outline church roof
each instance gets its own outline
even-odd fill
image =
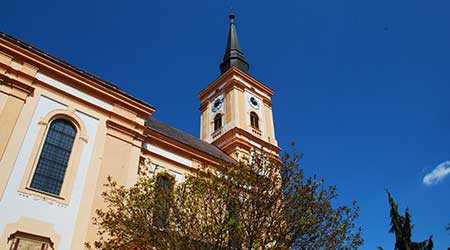
[[[237,33],[235,22],[235,17],[234,13],[229,15],[230,21],[230,26],[225,53],[223,59],[223,61],[220,65],[220,69],[222,74],[224,73],[233,66],[234,66],[247,73],[249,69],[249,65],[245,58],[243,51],[241,49]]]
[[[146,127],[156,132],[168,137],[181,143],[205,153],[218,159],[229,163],[233,163],[235,159],[233,159],[217,147],[198,138],[185,132],[175,128],[160,121],[150,116],[146,123]]]
[[[57,64],[61,66],[69,69],[81,75],[82,76],[102,85],[110,89],[120,93],[130,98],[139,103],[147,106],[155,110],[155,107],[127,93],[118,87],[118,86],[111,82],[103,79],[90,73],[68,63],[60,59],[48,54],[41,50],[33,46],[6,33],[0,32],[0,37],[12,43],[40,56]]]

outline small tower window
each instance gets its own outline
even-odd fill
[[[259,120],[258,116],[255,112],[251,112],[250,115],[250,123],[253,128],[259,129]]]
[[[220,114],[217,114],[214,118],[214,131],[216,131],[222,127],[222,114],[218,113]]]

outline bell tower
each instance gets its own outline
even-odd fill
[[[220,68],[221,75],[204,89],[199,93],[201,117],[201,139],[215,145],[234,158],[244,155],[248,155],[252,148],[262,149],[276,157],[280,151],[275,135],[272,111],[272,103],[271,98],[274,93],[273,90],[253,77],[248,72],[249,68],[249,64],[246,60],[238,39],[235,21],[235,15],[230,14],[230,25],[225,53]]]

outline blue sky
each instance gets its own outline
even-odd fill
[[[409,206],[415,226],[413,233],[414,240],[423,240],[433,233],[436,249],[445,249],[450,246],[450,235],[443,229],[450,220],[450,176],[431,186],[424,185],[422,180],[425,175],[450,158],[450,14],[450,2],[446,0],[397,0],[359,1],[355,0],[275,1],[260,0],[256,1],[233,1],[241,45],[250,64],[250,74],[276,90],[273,103],[277,139],[283,148],[288,148],[291,141],[296,141],[299,149],[305,153],[304,167],[309,175],[316,174],[326,179],[328,183],[337,185],[340,195],[339,202],[348,203],[355,198],[362,208],[359,223],[363,228],[365,244],[361,249],[374,249],[381,244],[387,249],[393,249],[394,236],[389,233],[389,210],[385,189],[389,189],[400,204],[401,210]],[[157,107],[155,117],[195,135],[199,134],[198,92],[217,77],[226,39],[230,1],[3,1],[0,29],[38,47],[51,54],[115,83],[128,92]]]

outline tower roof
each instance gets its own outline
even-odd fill
[[[235,17],[234,13],[229,15],[230,21],[230,26],[226,48],[222,63],[220,65],[220,69],[222,74],[230,68],[234,66],[247,73],[249,69],[249,65],[247,62],[241,49],[240,44],[238,38],[235,22]]]

